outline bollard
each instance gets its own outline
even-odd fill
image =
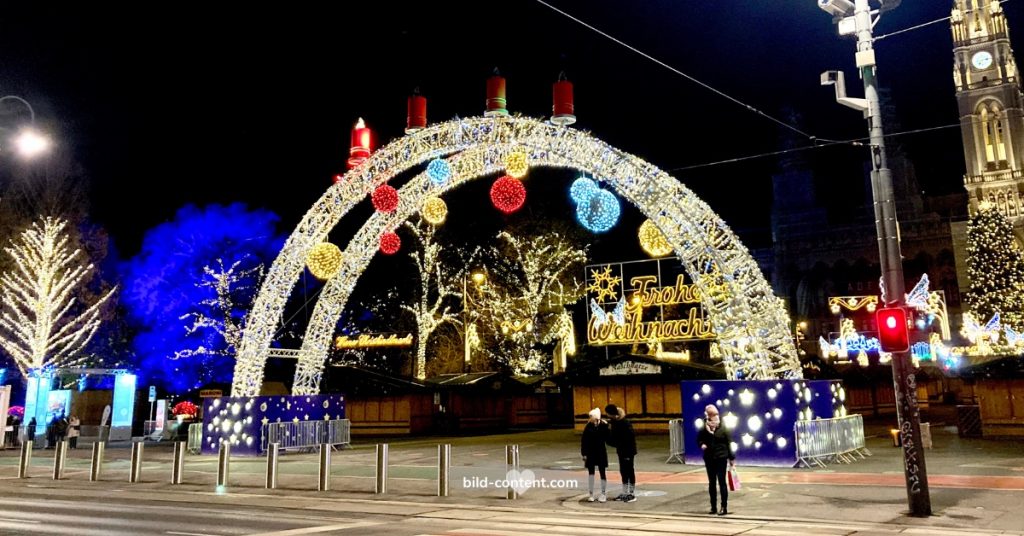
[[[21,444],[21,450],[19,462],[18,478],[23,479],[28,478],[28,473],[31,462],[33,446],[32,441],[27,441]]]
[[[518,499],[518,493],[513,485],[513,481],[519,478],[519,445],[506,445],[506,466],[507,470],[506,477],[509,481],[506,495],[507,499],[512,500]]]
[[[66,462],[68,442],[66,441],[58,441],[55,448],[52,478],[54,480],[58,480],[63,479],[64,469]]]
[[[377,444],[376,449],[376,471],[375,494],[385,494],[387,491],[387,480],[388,456],[389,444]]]
[[[266,489],[276,489],[278,481],[278,471],[279,443],[270,443],[267,454]]]
[[[225,488],[228,486],[231,445],[227,443],[222,443],[219,448],[218,457],[217,484],[218,489]]]
[[[92,450],[89,481],[95,482],[100,480],[105,448],[105,442],[101,441],[98,441],[93,444]]]
[[[179,441],[174,443],[171,480],[171,484],[183,484],[184,462],[186,454],[187,444],[186,442]]]
[[[442,497],[449,497],[450,460],[451,450],[451,444],[438,445],[438,461],[437,496]]]
[[[319,461],[318,491],[325,491],[330,490],[331,468],[331,445],[327,444],[320,444]]]
[[[129,483],[136,483],[140,482],[141,476],[143,452],[144,452],[144,442],[133,442],[132,447],[130,464]]]

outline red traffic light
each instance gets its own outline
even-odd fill
[[[878,326],[879,338],[881,350],[887,352],[905,352],[909,350],[909,337],[906,311],[902,308],[883,308],[876,311],[876,318]]]

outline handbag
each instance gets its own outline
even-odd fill
[[[741,483],[735,466],[730,466],[727,473],[727,479],[728,489],[731,491],[737,491],[742,489]]]

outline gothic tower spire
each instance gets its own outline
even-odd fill
[[[998,0],[954,0],[951,21],[954,49],[954,78],[961,122],[966,168],[964,180],[969,196],[969,209],[972,213],[982,200],[990,201],[1013,222],[1019,236],[1024,230],[1024,122],[1024,96],[1021,92],[1020,79],[1010,41],[1008,24]]]

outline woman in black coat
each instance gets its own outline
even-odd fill
[[[726,481],[726,473],[729,464],[735,464],[735,456],[731,448],[732,439],[728,430],[720,424],[719,410],[713,405],[707,405],[705,412],[705,425],[698,434],[697,440],[702,450],[709,482],[709,493],[711,506],[710,514],[727,515],[728,489]],[[721,491],[721,510],[717,509],[716,482]]]
[[[600,410],[596,408],[589,413],[590,418],[583,432],[581,443],[581,454],[585,465],[588,471],[588,485],[589,493],[588,502],[595,502],[594,490],[595,468],[599,469],[601,484],[601,492],[596,500],[603,503],[607,501],[606,494],[607,484],[606,469],[608,465],[608,459],[605,445],[609,432],[608,422],[602,420]]]

